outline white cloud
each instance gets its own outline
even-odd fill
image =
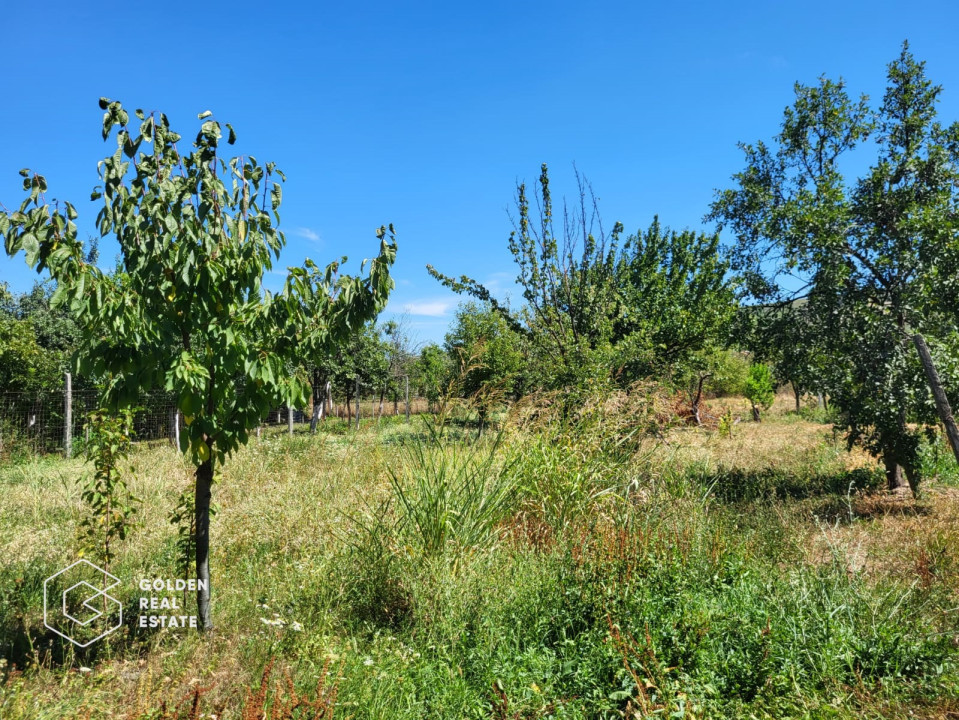
[[[292,230],[291,233],[296,236],[304,238],[314,242],[319,242],[321,239],[319,233],[307,227],[300,227]]]
[[[442,300],[420,300],[407,303],[403,306],[403,310],[413,316],[446,317],[450,308],[454,306],[454,302]]]
[[[491,293],[498,293],[509,287],[513,283],[509,282],[514,278],[509,272],[495,272],[487,276],[488,277],[483,284]]]

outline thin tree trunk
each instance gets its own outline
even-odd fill
[[[954,419],[951,408],[932,359],[931,354],[923,337],[917,333],[912,337],[927,377],[928,384],[933,394],[939,416],[945,427],[950,444],[957,461],[959,463],[959,430]]]
[[[319,388],[320,384],[319,371],[314,369],[312,379],[311,390],[312,388],[312,413],[310,427],[310,433],[315,435],[318,422],[321,416],[323,399],[321,398]]]
[[[201,464],[196,471],[195,506],[196,537],[195,542],[197,580],[197,597],[198,619],[200,627],[206,630],[213,628],[209,604],[210,596],[209,542],[210,505],[214,472],[213,459],[211,458]]]
[[[794,381],[792,384],[795,398],[795,407],[796,413],[799,413],[801,409],[801,391]]]
[[[692,404],[692,410],[697,426],[701,426],[702,422],[700,412],[700,408],[705,380],[711,377],[711,373],[708,373],[700,375],[698,383],[697,392]]]

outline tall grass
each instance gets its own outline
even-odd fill
[[[0,716],[5,720],[84,717],[140,720],[214,713],[222,720],[286,710],[294,697],[305,699],[287,714],[366,718],[623,718],[946,717],[959,710],[957,653],[959,576],[951,549],[959,539],[959,499],[934,487],[923,502],[868,495],[864,482],[849,486],[850,473],[873,471],[837,448],[818,425],[774,415],[760,426],[738,425],[732,438],[685,428],[668,435],[669,446],[637,449],[606,435],[609,424],[523,429],[473,442],[435,439],[409,426],[303,436],[266,435],[233,457],[215,487],[213,603],[217,631],[211,635],[118,632],[97,652],[74,652],[42,630],[42,580],[71,557],[79,497],[61,480],[83,472],[79,462],[0,468],[0,657]],[[177,576],[175,530],[166,520],[190,472],[174,452],[154,448],[134,456],[137,495],[144,498],[143,525],[118,551],[115,574],[122,578]],[[841,509],[835,520],[816,518],[826,505]],[[136,591],[121,597],[135,616]],[[539,524],[546,535],[520,530]],[[201,688],[198,710],[190,702]],[[279,688],[266,677],[285,678]]]
[[[492,442],[475,442],[465,448],[447,443],[434,434],[428,441],[415,438],[405,445],[406,456],[403,471],[389,469],[390,481],[400,512],[399,530],[406,533],[415,540],[424,554],[435,557],[452,546],[469,549],[485,547],[497,538],[496,528],[512,509],[516,496],[516,483],[509,469],[515,461],[511,456],[500,457],[500,435]]]

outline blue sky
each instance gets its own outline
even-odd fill
[[[282,215],[288,242],[279,265],[299,265],[306,256],[322,264],[347,253],[352,269],[377,250],[374,228],[392,221],[398,231],[397,287],[386,314],[408,312],[419,341],[441,340],[458,300],[425,273],[426,262],[451,275],[468,274],[506,295],[515,274],[506,244],[516,181],[535,182],[542,162],[550,164],[554,200],[575,193],[573,162],[594,186],[606,226],[621,220],[630,233],[647,226],[655,213],[670,227],[713,230],[700,222],[712,197],[743,164],[736,142],[769,138],[776,130],[796,82],[813,83],[822,74],[845,77],[852,91],[882,96],[886,67],[906,38],[933,81],[946,87],[939,110],[942,120],[959,120],[959,53],[955,39],[959,7],[950,2],[561,2],[308,3],[100,4],[71,2],[7,3],[0,60],[7,91],[0,109],[0,202],[12,209],[22,199],[18,169],[27,166],[46,175],[52,196],[78,204],[81,236],[92,234],[98,205],[88,201],[99,159],[112,150],[100,139],[100,95],[168,115],[174,128],[189,139],[198,129],[197,113],[209,109],[238,130],[236,152],[275,162],[287,174]],[[0,278],[17,291],[28,290],[36,277],[21,259],[0,254]],[[101,244],[101,265],[111,266],[118,247],[108,240]],[[283,279],[275,273],[268,284],[278,289]]]

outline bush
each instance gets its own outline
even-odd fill
[[[767,365],[759,363],[750,367],[748,376],[746,380],[745,395],[752,405],[753,418],[758,423],[761,418],[760,412],[766,410],[773,404],[775,398],[772,372]]]

